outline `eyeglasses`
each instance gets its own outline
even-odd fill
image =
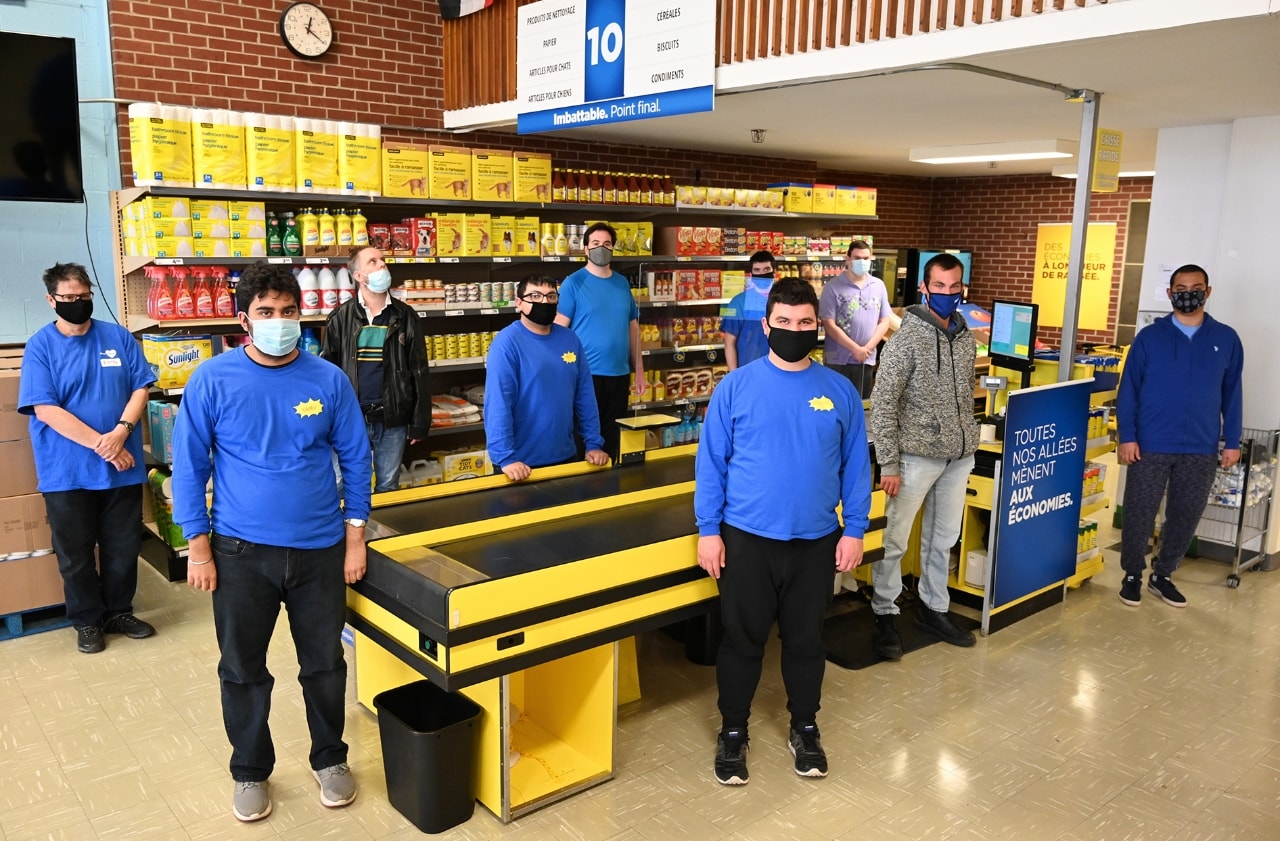
[[[82,301],[88,301],[92,300],[94,296],[93,291],[81,294],[52,294],[51,297],[56,301],[66,303],[72,303]]]
[[[558,303],[560,295],[556,292],[543,293],[535,291],[526,293],[520,299],[532,303],[538,303],[542,302],[553,303]]]

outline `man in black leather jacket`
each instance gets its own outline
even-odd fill
[[[428,383],[428,361],[423,333],[415,310],[389,295],[391,277],[379,248],[359,247],[352,250],[347,269],[359,287],[352,299],[340,305],[327,319],[320,356],[342,368],[358,394],[373,451],[376,493],[396,489],[405,445],[427,438],[431,423],[431,395]]]

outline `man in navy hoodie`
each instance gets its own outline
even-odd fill
[[[1174,311],[1138,333],[1129,351],[1119,389],[1117,412],[1119,432],[1118,461],[1128,466],[1124,496],[1124,522],[1121,563],[1125,574],[1118,597],[1127,605],[1139,606],[1148,545],[1161,497],[1167,493],[1165,521],[1148,588],[1170,606],[1186,607],[1186,600],[1170,579],[1188,549],[1207,500],[1217,467],[1230,468],[1239,461],[1242,420],[1242,383],[1243,349],[1235,330],[1205,314],[1204,307],[1211,291],[1206,270],[1190,263],[1173,271],[1168,292]],[[1224,445],[1219,458],[1219,439]]]

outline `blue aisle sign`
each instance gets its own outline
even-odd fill
[[[998,530],[993,568],[994,607],[1004,605],[1073,576],[1076,566],[1078,529],[1088,427],[1088,414],[1092,380],[1086,379],[1009,392],[1000,489],[997,505]]]
[[[716,0],[542,0],[518,8],[517,57],[518,132],[522,134],[714,110]]]

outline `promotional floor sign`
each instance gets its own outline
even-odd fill
[[[998,528],[993,570],[994,608],[1007,604],[1074,575],[1076,565],[1077,537],[1088,428],[1088,413],[1092,379],[1085,379],[1009,392],[999,495],[997,503]]]

